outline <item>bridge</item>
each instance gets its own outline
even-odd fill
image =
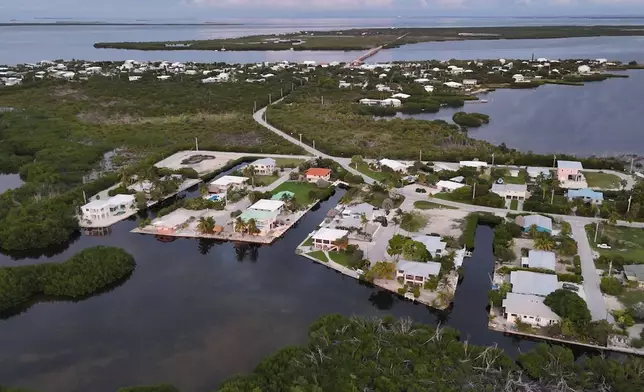
[[[351,65],[355,65],[354,66],[362,64],[365,60],[375,55],[387,45],[389,45],[390,44],[386,44],[371,49],[366,53],[351,62]],[[409,34],[410,33],[406,33],[401,36],[397,37],[392,43],[392,44],[397,41],[400,40]]]

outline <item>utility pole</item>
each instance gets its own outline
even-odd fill
[[[313,149],[315,149],[315,140],[313,140],[312,143]]]
[[[609,268],[608,275],[610,278],[612,271],[612,265],[613,261],[611,260],[609,264]]]
[[[596,222],[596,227],[594,239],[594,243],[597,243],[597,238],[599,230],[599,221]]]
[[[628,201],[627,213],[631,212],[630,211],[632,199],[632,195],[631,195],[628,200]]]
[[[269,92],[269,105],[272,104],[272,96]]]
[[[631,161],[630,168],[630,172],[631,174],[633,173],[633,169],[634,159],[632,156]]]
[[[87,199],[85,191],[83,191],[84,202],[87,203]]]
[[[299,141],[301,147],[302,144],[302,135],[303,134],[299,133]]]
[[[491,155],[492,159],[491,166],[494,167],[495,154],[493,152]]]
[[[555,203],[554,202],[554,192],[555,192],[553,188],[551,198],[551,204]]]
[[[280,95],[282,99],[283,97],[283,88],[280,88]]]
[[[321,104],[323,107],[324,103],[324,98],[325,97],[321,96]]]
[[[556,165],[556,155],[554,155],[553,158],[553,169]]]
[[[257,103],[258,102],[254,101],[254,107],[253,112],[254,114],[257,110]]]
[[[476,182],[474,185],[473,183],[473,193],[472,200],[476,199],[475,198],[476,192],[476,184],[477,186]]]
[[[194,150],[199,151],[198,143],[198,139],[199,138],[195,137],[195,145],[196,149]]]
[[[419,161],[422,162],[422,149],[420,149],[419,152]]]

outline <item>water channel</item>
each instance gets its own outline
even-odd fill
[[[410,317],[417,322],[457,327],[472,343],[491,345],[497,343],[511,354],[531,348],[534,343],[510,338],[487,330],[486,294],[489,287],[487,274],[492,270],[491,229],[482,226],[477,234],[477,247],[474,257],[465,262],[466,277],[458,289],[453,310],[449,313],[438,312],[361,283],[294,254],[294,249],[324,218],[328,210],[336,205],[345,191],[339,189],[331,198],[309,213],[280,240],[271,246],[253,247],[191,239],[162,242],[151,236],[132,234],[128,231],[137,226],[137,218],[116,224],[108,236],[81,236],[64,248],[50,251],[55,254],[15,258],[6,255],[0,256],[0,266],[13,266],[34,263],[63,261],[83,248],[98,245],[120,246],[135,256],[138,264],[131,278],[113,290],[80,302],[39,302],[20,314],[0,320],[0,381],[5,384],[31,388],[38,391],[61,392],[87,391],[112,392],[121,386],[161,382],[169,382],[188,392],[201,392],[215,388],[224,380],[240,372],[249,372],[267,355],[284,346],[306,342],[308,325],[322,315],[336,312],[348,315]],[[187,197],[196,196],[198,192],[194,188]]]

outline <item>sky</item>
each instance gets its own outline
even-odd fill
[[[326,17],[397,17],[466,16],[553,16],[644,15],[644,0],[106,0],[0,0],[0,20],[40,18],[79,18],[95,20],[120,19],[178,19],[218,20],[231,18]]]

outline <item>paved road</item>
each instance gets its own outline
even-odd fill
[[[595,266],[591,248],[587,236],[583,223],[578,222],[571,222],[572,234],[578,245],[578,254],[581,260],[582,274],[584,279],[583,286],[586,297],[586,301],[588,305],[593,320],[608,319],[609,322],[614,323],[613,316],[608,313],[607,308],[600,289],[600,277]]]

